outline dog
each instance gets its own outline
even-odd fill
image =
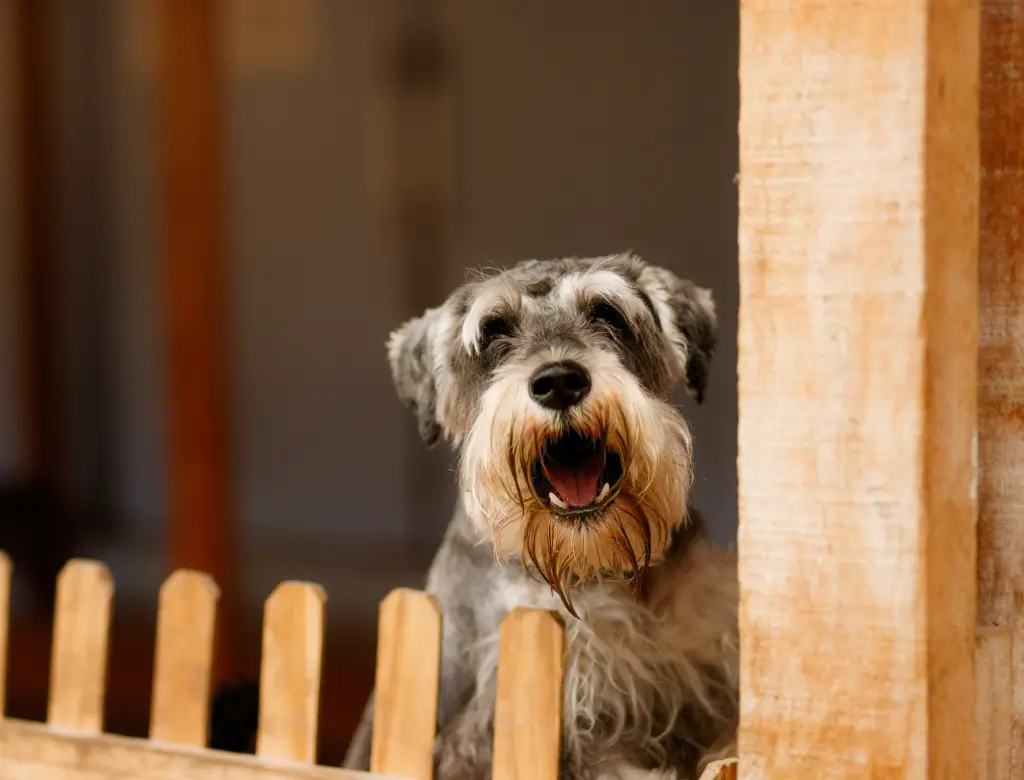
[[[699,404],[703,399],[718,333],[712,293],[630,253],[596,258],[531,260],[469,280],[438,306],[403,324],[389,338],[387,353],[398,397],[412,411],[426,447],[446,442],[458,453],[461,497],[428,574],[426,588],[444,607],[442,662],[435,759],[437,780],[486,780],[490,779],[499,628],[502,618],[516,606],[557,610],[567,625],[560,780],[605,780],[647,777],[693,780],[708,762],[733,753],[738,716],[737,578],[735,553],[715,547],[688,496],[692,480],[692,441],[686,418],[666,398],[678,381]],[[359,770],[369,769],[373,705],[371,694],[344,765]]]

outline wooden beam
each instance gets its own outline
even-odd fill
[[[0,780],[147,780],[399,780],[398,776],[357,772],[327,767],[262,761],[252,756],[205,750],[104,734],[96,735],[56,732],[41,724],[8,718],[0,729]]]
[[[221,75],[219,3],[208,0],[164,0],[161,22],[163,65],[162,167],[165,189],[167,372],[170,431],[170,505],[168,531],[171,568],[189,568],[212,574],[221,590],[216,679],[220,682],[233,668],[233,638],[238,605],[231,519],[231,487],[225,251]]]
[[[976,611],[975,542],[975,431],[977,384],[978,0],[742,0],[741,10],[739,442],[742,708],[739,749],[742,778],[969,778],[974,773],[971,714],[974,697],[972,663]]]
[[[1020,223],[1024,207],[1024,81],[1024,7],[1019,0],[984,0],[982,4],[981,49],[981,104],[980,289],[981,311],[979,366],[979,518],[978,531],[979,621],[982,625],[1003,627],[1012,630],[1015,676],[1013,692],[1012,777],[1024,777],[1024,232]]]

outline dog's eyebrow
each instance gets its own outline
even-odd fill
[[[632,319],[642,317],[645,310],[651,314],[657,327],[661,327],[660,319],[653,302],[649,296],[638,287],[636,283],[614,269],[606,268],[600,268],[565,277],[559,281],[559,295],[563,302],[574,305],[586,305],[600,300],[604,300],[624,308],[624,313]]]
[[[515,317],[519,315],[519,304],[521,297],[518,286],[514,286],[506,280],[506,282],[488,286],[477,291],[476,297],[471,299],[464,317],[461,328],[461,340],[464,347],[471,353],[476,353],[480,325],[488,315],[497,315]]]
[[[636,295],[644,304],[651,314],[655,324],[660,330],[661,326],[661,320],[653,301],[647,293],[634,285],[634,290]]]

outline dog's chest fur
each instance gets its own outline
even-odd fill
[[[736,584],[734,554],[716,549],[701,535],[645,576],[644,598],[638,600],[623,584],[614,582],[573,589],[573,605],[581,618],[572,617],[545,583],[534,580],[518,565],[497,566],[491,558],[486,577],[475,578],[474,588],[439,594],[451,610],[453,597],[464,602],[469,591],[474,601],[454,608],[467,618],[466,606],[472,611],[470,652],[457,660],[446,652],[449,662],[472,665],[475,691],[493,691],[498,659],[498,638],[501,619],[516,607],[540,608],[560,613],[566,628],[563,754],[574,763],[577,776],[605,780],[621,777],[661,777],[633,772],[661,766],[689,767],[710,750],[727,748],[719,739],[734,727],[735,705],[731,698],[736,676]],[[686,770],[678,778],[691,776]]]

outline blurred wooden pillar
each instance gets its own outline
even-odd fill
[[[813,0],[741,0],[740,66],[739,550],[741,691],[740,776],[745,780],[797,778],[918,780],[972,778],[973,653],[976,618],[975,533],[978,294],[978,0],[864,0],[830,3]]]
[[[220,3],[209,0],[163,0],[159,37],[163,59],[162,167],[165,190],[165,224],[167,335],[167,380],[170,432],[168,541],[171,567],[190,567],[212,574],[222,589],[215,677],[220,681],[233,674],[235,658],[233,642],[238,615],[234,541],[231,529],[231,488],[227,329],[222,126]]]
[[[21,464],[17,480],[52,491],[56,488],[58,430],[54,387],[55,317],[53,297],[56,276],[52,217],[53,105],[51,38],[51,4],[49,0],[14,0],[14,12],[16,59],[17,147],[15,155],[16,173],[17,241],[19,284],[18,296],[22,387],[19,400],[22,417]]]
[[[979,590],[978,623],[1012,630],[1013,703],[1012,768],[1000,766],[1001,777],[1024,778],[1024,229],[1022,223],[1024,200],[1024,6],[1020,0],[982,0],[980,141],[981,145],[980,234],[979,464],[980,468],[979,492],[978,557]],[[1004,669],[1004,680],[1011,677],[1011,669]]]
[[[439,305],[451,289],[450,260],[453,254],[455,175],[455,104],[454,63],[444,36],[440,3],[435,0],[390,0],[395,38],[372,98],[367,135],[369,186],[374,212],[376,251],[393,259],[399,271],[399,296],[405,316],[419,315],[426,308]],[[437,486],[449,484],[449,464],[427,451],[411,423],[405,452],[407,524],[406,541],[411,548],[434,550],[451,514],[450,498]]]

